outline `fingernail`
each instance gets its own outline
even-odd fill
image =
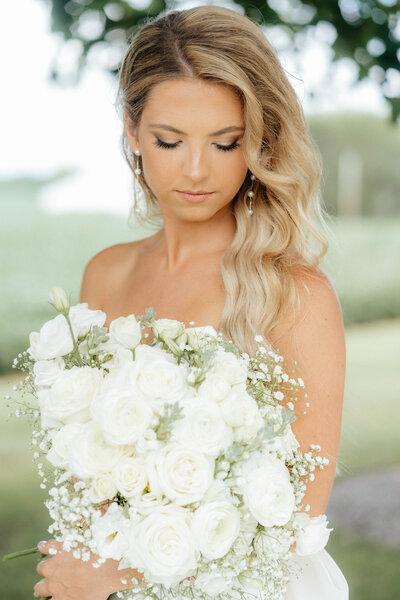
[[[38,541],[37,547],[40,548],[40,547],[45,545],[47,542],[45,541],[40,541],[39,543]]]

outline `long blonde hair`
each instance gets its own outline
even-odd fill
[[[159,83],[171,79],[194,78],[227,85],[241,98],[244,107],[245,127],[242,149],[249,170],[231,205],[237,226],[234,239],[222,255],[221,268],[226,294],[226,298],[218,329],[223,335],[237,344],[241,350],[252,353],[257,347],[253,336],[261,334],[268,349],[273,349],[267,334],[288,315],[294,324],[299,311],[298,273],[302,272],[317,277],[325,276],[318,265],[328,248],[327,240],[316,224],[316,219],[328,231],[320,190],[322,165],[319,152],[310,135],[302,108],[271,45],[260,28],[248,18],[230,9],[217,6],[199,6],[190,9],[167,11],[147,20],[134,35],[120,67],[117,103],[118,109],[125,109],[132,123],[138,125],[150,90]],[[147,185],[142,173],[138,178],[146,198],[148,221],[156,221],[161,217],[157,201]],[[251,183],[250,174],[255,174],[253,204],[254,214],[249,218],[244,195]],[[133,172],[135,165],[124,127],[121,139],[124,155]],[[319,252],[312,248],[310,236],[322,246]]]

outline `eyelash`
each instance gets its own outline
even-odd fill
[[[176,148],[177,146],[180,142],[178,142],[174,144],[169,144],[165,142],[164,142],[157,137],[156,136],[156,140],[154,143],[156,146],[168,149]],[[241,145],[237,144],[237,140],[235,140],[231,145],[227,146],[222,146],[217,144],[217,148],[222,151],[226,151],[225,152],[234,150],[240,146]]]

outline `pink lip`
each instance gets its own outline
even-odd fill
[[[197,193],[197,194],[182,192],[178,190],[177,191],[182,197],[191,202],[196,203],[201,202],[207,199],[214,192],[208,193]]]

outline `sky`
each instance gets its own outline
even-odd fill
[[[120,149],[121,121],[114,107],[117,82],[95,64],[86,70],[79,86],[61,87],[47,79],[55,54],[62,48],[62,37],[50,31],[50,12],[48,4],[42,0],[20,0],[3,4],[0,28],[0,49],[3,92],[0,102],[0,180],[22,176],[47,177],[62,169],[74,170],[74,174],[44,187],[38,201],[45,210],[54,212],[75,211],[95,211],[116,213],[126,215],[132,198],[131,186],[132,176]],[[387,115],[389,110],[380,94],[377,84],[371,81],[359,83],[352,87],[356,77],[356,68],[352,61],[344,59],[335,64],[333,72],[328,70],[332,53],[328,42],[332,33],[330,25],[322,25],[311,35],[304,37],[304,48],[298,60],[284,49],[284,40],[278,29],[271,31],[269,39],[273,44],[289,79],[300,99],[306,114],[335,111],[347,108]],[[69,69],[74,53],[64,49],[59,56],[64,68]],[[310,90],[317,92],[313,101],[307,96]],[[199,3],[186,3],[178,6],[186,8]]]

